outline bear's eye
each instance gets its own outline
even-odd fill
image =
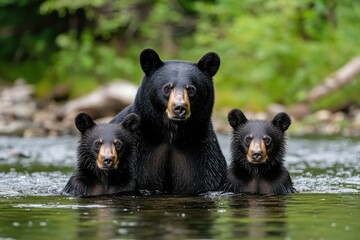
[[[189,97],[191,97],[195,96],[196,92],[197,92],[196,87],[192,85],[189,85],[186,87]]]
[[[249,146],[253,138],[252,135],[249,135],[245,137],[245,144]]]
[[[114,148],[115,146],[116,150],[120,150],[122,146],[122,142],[120,140],[116,139],[115,138],[113,145],[114,143]]]
[[[167,85],[163,86],[163,91],[167,97],[168,96],[169,96],[173,87],[174,86],[170,83],[171,84],[165,84]]]
[[[95,141],[94,144],[95,149],[97,149],[97,150],[101,148],[102,144],[102,139],[99,139]]]
[[[266,146],[269,146],[270,145],[272,141],[271,137],[267,136],[265,136],[264,135],[263,140]]]

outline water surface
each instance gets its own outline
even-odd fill
[[[290,138],[288,142],[288,152],[286,156],[286,162],[298,193],[287,196],[248,196],[214,193],[210,193],[200,196],[113,196],[86,198],[79,198],[59,195],[75,166],[75,154],[77,143],[77,137],[30,139],[0,137],[0,239],[141,239],[259,239],[265,237],[269,239],[358,239],[360,232],[360,152],[359,139],[335,138]],[[218,136],[225,155],[229,159],[229,136]]]

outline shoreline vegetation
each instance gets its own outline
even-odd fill
[[[13,85],[0,88],[0,135],[7,136],[32,137],[52,137],[77,134],[74,123],[75,116],[80,112],[88,112],[98,123],[110,121],[116,114],[133,101],[138,87],[129,81],[121,80],[115,80],[98,88],[91,92],[81,97],[68,100],[51,99],[41,100],[35,98],[35,87],[19,78]],[[293,123],[289,131],[289,135],[321,135],[332,136],[336,135],[345,136],[356,137],[360,136],[360,109],[355,104],[346,108],[346,111],[332,111],[324,109],[310,112],[300,118],[295,118],[291,112],[296,110],[277,104],[270,104],[266,111],[258,112],[245,111],[249,119],[259,119],[263,120],[270,119],[277,113],[283,111],[290,113]],[[233,108],[244,108],[241,106],[235,106],[227,108],[214,109],[212,121],[216,132],[222,134],[229,134],[231,129],[227,121],[227,113]]]
[[[235,1],[221,0],[215,1],[201,0],[197,1],[189,0],[168,1],[154,0],[111,1],[23,0],[8,0],[0,2],[0,47],[0,81],[9,83],[20,77],[37,86],[37,96],[46,97],[55,88],[65,85],[71,86],[71,96],[80,96],[97,86],[118,77],[139,83],[142,73],[139,68],[138,57],[142,49],[150,47],[160,52],[164,60],[179,59],[190,61],[196,60],[206,52],[213,51],[221,56],[221,67],[215,78],[217,90],[225,93],[216,100],[219,105],[226,106],[233,101],[240,105],[249,105],[250,110],[261,111],[266,107],[268,102],[278,102],[287,105],[304,100],[306,93],[330,73],[338,69],[360,52],[358,41],[360,37],[359,19],[360,15],[360,2],[356,0],[347,0],[343,1],[327,0],[285,1],[281,0],[267,1]],[[358,80],[333,98],[317,104],[324,108],[335,107],[359,96],[356,90],[360,85]]]
[[[131,102],[133,95],[143,76],[139,63],[139,54],[143,49],[151,48],[159,52],[164,60],[180,60],[194,62],[207,52],[216,52],[221,58],[220,68],[214,77],[216,99],[213,114],[213,122],[216,132],[230,133],[230,129],[227,120],[227,113],[233,108],[239,108],[252,118],[265,120],[270,119],[279,111],[288,112],[294,119],[288,134],[298,135],[311,134],[353,136],[360,136],[360,100],[359,96],[360,82],[360,27],[360,0],[254,1],[203,0],[151,1],[140,0],[122,1],[13,0],[7,0],[0,3],[0,92],[0,134],[24,136],[52,136],[73,134],[74,112],[85,111],[100,121],[106,121]],[[117,78],[125,79],[131,89],[113,85]],[[20,78],[31,87],[21,87],[15,81]]]

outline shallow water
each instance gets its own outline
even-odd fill
[[[241,238],[258,239],[266,236],[269,239],[357,239],[360,232],[360,150],[359,139],[339,138],[289,138],[287,151],[286,162],[298,193],[287,196],[236,196],[229,194],[210,193],[199,197],[175,196],[159,196],[78,198],[59,195],[75,165],[76,137],[69,137],[38,139],[29,139],[0,137],[0,239],[121,239],[125,238],[136,239],[142,238],[149,239],[237,239]],[[229,136],[218,136],[227,159],[229,157]]]

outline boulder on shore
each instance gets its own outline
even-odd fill
[[[13,86],[5,87],[0,90],[0,135],[10,135],[27,137],[42,136],[55,136],[67,134],[73,134],[77,132],[74,126],[74,118],[80,112],[88,112],[94,119],[103,118],[110,119],[125,107],[132,103],[137,91],[137,86],[124,80],[115,80],[103,86],[84,96],[69,101],[64,104],[59,103],[55,101],[48,101],[44,102],[34,99],[34,93],[35,91],[33,86],[26,83],[23,79],[16,81]]]
[[[80,112],[86,112],[96,119],[105,117],[114,116],[124,108],[132,103],[135,97],[137,90],[137,86],[129,82],[122,80],[117,80],[105,85],[104,85],[92,92],[76,99],[71,100],[57,110],[56,114],[57,118],[58,118],[66,123],[70,121],[72,124],[76,115]]]

